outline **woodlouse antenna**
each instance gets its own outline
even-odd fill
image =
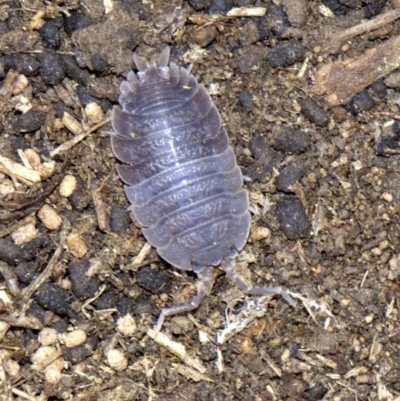
[[[137,69],[141,72],[146,70],[147,68],[147,64],[145,61],[145,60],[135,53],[133,55],[133,60],[135,64]]]
[[[158,65],[161,67],[167,67],[169,62],[170,53],[170,49],[168,45],[161,53],[159,57]]]

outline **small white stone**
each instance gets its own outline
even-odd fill
[[[107,360],[110,367],[117,371],[123,371],[127,368],[128,364],[128,360],[127,359],[121,351],[114,349],[107,352]]]
[[[35,227],[35,224],[31,223],[28,224],[19,228],[11,234],[11,236],[15,244],[20,246],[30,242],[39,236],[39,233]]]
[[[20,367],[18,363],[15,360],[11,359],[10,360],[4,361],[4,369],[7,373],[9,376],[13,377],[17,376],[20,371]]]
[[[79,329],[63,334],[61,337],[66,347],[71,348],[78,346],[82,344],[86,341],[87,336],[85,331],[81,329]]]
[[[61,196],[68,198],[69,197],[73,194],[77,186],[77,182],[76,178],[72,175],[66,175],[60,184],[59,188],[59,192]]]
[[[67,238],[67,244],[68,248],[73,255],[77,258],[81,258],[85,256],[88,250],[86,245],[82,238],[78,234],[72,233]]]
[[[85,112],[87,116],[92,123],[97,124],[101,122],[104,118],[104,114],[102,110],[98,104],[94,102],[90,102],[85,108]]]
[[[257,226],[253,228],[251,232],[251,239],[256,242],[267,238],[270,236],[271,232],[269,228],[260,226]]]
[[[117,330],[122,334],[126,336],[131,336],[135,333],[137,329],[137,325],[133,317],[129,314],[128,314],[118,319],[117,324]]]
[[[43,370],[44,368],[53,362],[59,357],[61,353],[56,347],[52,346],[42,346],[31,356],[31,360],[33,364],[33,368],[39,371]]]
[[[45,346],[47,346],[52,345],[56,343],[58,339],[58,333],[55,329],[49,328],[44,328],[40,331],[38,339],[41,344]]]
[[[393,195],[391,193],[385,192],[381,195],[381,196],[383,200],[384,200],[389,203],[391,203],[393,200]]]
[[[62,219],[55,210],[51,206],[46,204],[40,209],[38,213],[38,217],[42,222],[45,227],[50,230],[55,230],[59,229],[62,223]]]

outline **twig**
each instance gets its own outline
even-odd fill
[[[159,332],[158,333],[152,329],[148,329],[147,335],[160,345],[161,345],[184,362],[185,364],[203,374],[206,372],[206,368],[197,360],[191,357],[187,352],[185,347],[180,343],[174,341],[164,334]]]
[[[26,303],[31,297],[38,288],[50,277],[52,272],[62,253],[65,245],[67,235],[70,229],[70,225],[68,221],[64,219],[64,221],[60,235],[60,240],[59,244],[56,249],[48,264],[44,270],[24,291],[22,299],[22,303],[26,304]]]
[[[334,37],[329,45],[329,49],[333,54],[339,51],[343,43],[352,38],[360,35],[364,33],[379,29],[390,23],[395,21],[396,19],[400,18],[400,8],[397,8],[386,13],[382,14],[371,20],[360,24],[350,28],[342,32]]]
[[[72,148],[83,140],[92,133],[96,131],[100,128],[109,123],[111,119],[107,119],[95,125],[85,132],[77,135],[72,138],[68,141],[65,142],[61,145],[52,151],[50,153],[50,157],[53,158],[57,155],[65,152]]]
[[[16,223],[10,225],[4,229],[0,231],[0,238],[3,238],[9,235],[15,231],[19,228],[24,226],[30,223],[34,223],[35,222],[34,213],[32,213],[27,216],[21,220],[16,222]]]

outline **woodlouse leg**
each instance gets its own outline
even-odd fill
[[[296,303],[288,293],[280,287],[252,287],[247,284],[237,275],[233,271],[235,264],[234,259],[226,258],[221,263],[221,268],[232,281],[245,293],[252,295],[275,294],[281,295],[285,301],[289,303],[291,306],[295,307]]]
[[[173,315],[182,312],[190,311],[196,309],[200,304],[205,295],[207,294],[210,289],[212,285],[213,272],[214,268],[213,266],[207,266],[198,274],[198,278],[202,281],[202,285],[198,291],[197,295],[192,299],[190,303],[162,309],[162,310],[155,327],[155,332],[159,332],[162,326],[166,316]]]

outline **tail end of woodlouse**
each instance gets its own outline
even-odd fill
[[[290,295],[285,290],[280,287],[251,287],[246,283],[233,271],[235,264],[235,260],[230,258],[224,258],[221,263],[221,268],[232,281],[238,286],[240,290],[247,294],[252,295],[269,295],[267,294],[276,295],[274,294],[281,295],[284,300],[290,305],[294,307],[296,306],[296,303]]]
[[[202,284],[198,291],[196,296],[192,299],[190,303],[171,307],[162,309],[156,325],[154,329],[157,334],[161,329],[165,319],[165,317],[179,313],[183,312],[187,312],[196,309],[200,304],[205,295],[208,293],[212,286],[213,280],[213,273],[214,269],[213,266],[206,266],[198,273],[198,277],[201,281]]]

